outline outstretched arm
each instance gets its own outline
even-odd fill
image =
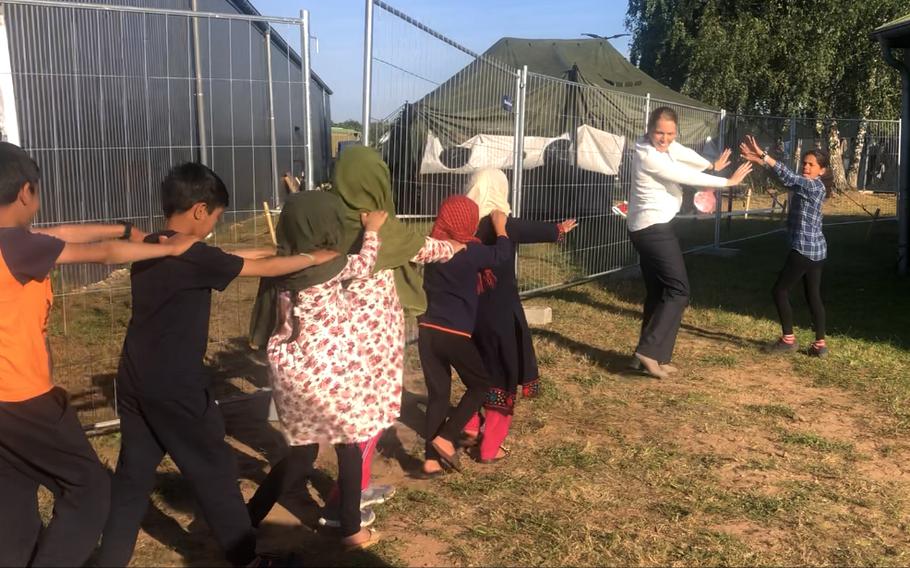
[[[30,227],[31,232],[55,237],[67,243],[91,243],[106,240],[125,238],[129,226],[129,242],[142,242],[148,234],[132,225],[86,223],[88,224],[66,224],[44,227]]]
[[[199,240],[195,237],[183,234],[178,234],[172,237],[162,239],[161,244],[143,243],[138,243],[115,240],[110,240],[94,243],[67,243],[64,247],[56,262],[60,264],[85,263],[119,264],[169,256],[178,256],[182,254]]]

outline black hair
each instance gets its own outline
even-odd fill
[[[812,155],[816,160],[819,166],[825,169],[825,173],[820,176],[820,178],[824,185],[826,192],[825,198],[830,198],[833,192],[834,184],[833,174],[830,169],[830,160],[829,155],[826,151],[819,149],[811,149],[806,151],[802,154],[801,161],[805,160],[807,156]]]
[[[37,164],[26,152],[16,145],[6,142],[0,142],[0,206],[9,205],[15,201],[23,185],[28,184],[33,194],[36,190],[42,174]]]
[[[162,205],[165,216],[170,217],[175,214],[187,211],[198,203],[204,203],[210,213],[220,207],[226,208],[229,204],[229,194],[224,183],[216,173],[206,166],[198,163],[185,163],[170,170],[162,184]]]
[[[657,123],[661,119],[666,119],[671,121],[678,125],[678,116],[675,110],[669,107],[664,106],[654,109],[649,115],[647,125],[647,132],[649,133],[653,131]]]

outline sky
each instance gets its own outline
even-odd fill
[[[607,36],[626,32],[624,22],[627,0],[387,0],[390,5],[476,52],[481,53],[502,37],[570,39],[589,33]],[[301,9],[310,10],[311,34],[317,36],[319,52],[313,51],[313,70],[332,88],[332,117],[335,122],[361,118],[363,58],[364,0],[251,0],[262,14],[270,16],[298,16]],[[374,117],[380,117],[407,99],[414,100],[460,69],[469,59],[438,41],[411,28],[377,9],[374,55],[396,67],[374,62],[374,83],[378,84],[374,98]],[[621,52],[628,56],[629,36],[610,41]],[[288,38],[295,47],[299,45],[299,37]]]

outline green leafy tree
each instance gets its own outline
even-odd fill
[[[353,130],[357,132],[362,132],[362,125],[360,121],[354,120],[345,120],[347,121],[333,123],[333,126]]]
[[[900,89],[899,75],[884,63],[877,44],[868,37],[873,28],[898,17],[909,9],[905,0],[815,0],[811,2],[783,0],[629,0],[626,23],[633,36],[630,52],[631,61],[661,82],[699,100],[740,113],[792,116],[896,119],[899,115]],[[866,122],[860,124],[858,140],[846,172],[842,166],[842,146],[836,121],[825,123],[837,189],[855,185]]]

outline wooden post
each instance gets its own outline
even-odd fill
[[[746,211],[744,215],[744,219],[748,219],[748,212],[750,207],[753,190],[751,185],[749,185],[747,190],[745,206]]]
[[[274,225],[271,212],[269,206],[267,202],[263,202],[264,212],[271,239],[273,246],[277,246],[277,239]]]

